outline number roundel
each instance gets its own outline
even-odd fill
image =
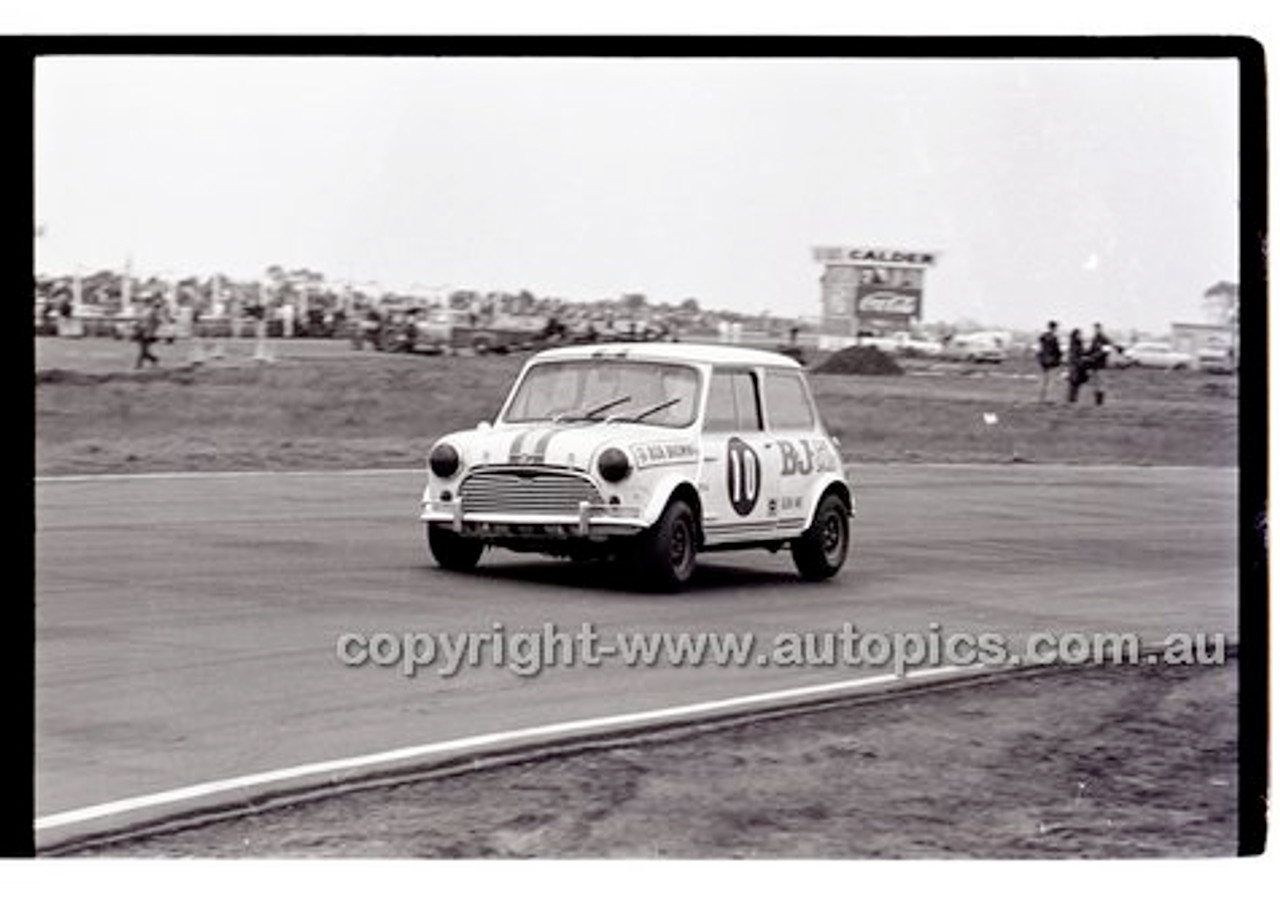
[[[761,463],[758,455],[750,446],[736,436],[728,440],[726,471],[728,497],[735,512],[740,516],[748,516],[756,505],[760,493],[761,477]]]

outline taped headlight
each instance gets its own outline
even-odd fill
[[[601,477],[608,482],[614,483],[619,482],[627,477],[632,469],[627,455],[621,450],[616,448],[609,448],[602,452],[597,461],[597,468]]]
[[[451,445],[447,443],[441,443],[433,448],[429,458],[429,465],[432,472],[437,476],[443,479],[448,479],[456,473],[460,465],[460,456],[457,450]]]

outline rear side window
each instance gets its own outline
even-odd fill
[[[816,424],[816,416],[800,374],[791,372],[770,370],[765,374],[765,398],[770,428],[774,430],[813,430]]]
[[[713,432],[758,431],[763,429],[755,374],[749,371],[715,371],[710,380],[704,429]]]

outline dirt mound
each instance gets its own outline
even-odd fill
[[[852,346],[834,353],[814,370],[817,373],[852,374],[867,375],[903,375],[903,369],[893,358],[875,346]]]

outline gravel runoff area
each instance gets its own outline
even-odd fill
[[[895,697],[704,731],[671,731],[653,739],[330,797],[250,816],[72,852],[79,856],[341,857],[906,858],[1032,858],[1199,857],[1235,855],[1237,843],[1236,664],[1081,668]]]

